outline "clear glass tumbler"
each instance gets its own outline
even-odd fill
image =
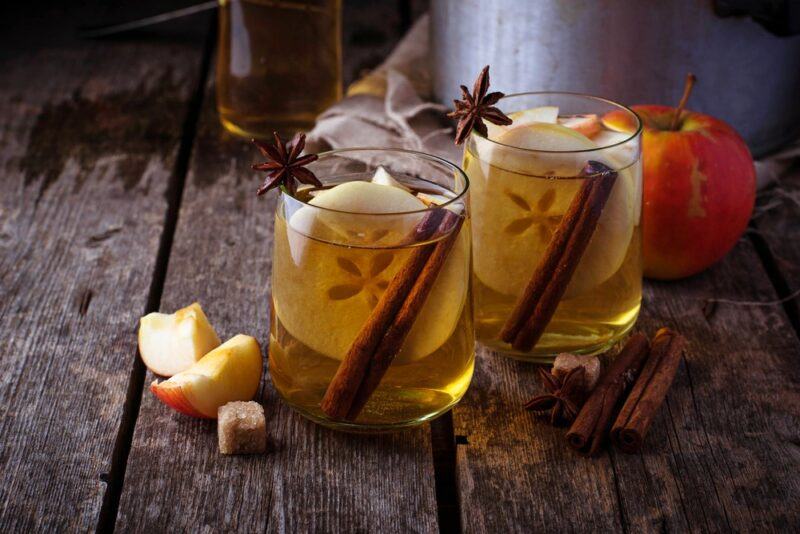
[[[389,149],[347,149],[324,153],[309,167],[323,183],[323,188],[302,187],[294,195],[281,191],[275,214],[269,366],[273,384],[285,401],[303,415],[326,426],[353,431],[388,430],[417,425],[446,411],[461,399],[471,380],[474,361],[474,336],[471,293],[471,240],[468,205],[468,179],[456,165],[423,153]]]
[[[220,0],[216,82],[217,107],[223,127],[236,135],[261,138],[271,135],[272,131],[289,132],[306,129],[312,125],[317,115],[341,97],[341,0]]]
[[[473,224],[476,327],[478,341],[518,359],[549,363],[559,352],[596,353],[610,346],[632,327],[638,316],[642,294],[641,223],[642,181],[640,120],[630,109],[605,99],[570,93],[528,93],[505,96],[497,105],[514,120],[510,126],[490,125],[487,138],[473,131],[465,146],[463,167],[470,180]],[[596,162],[613,171],[615,179],[594,226],[584,222],[582,231],[591,236],[584,250],[578,244],[581,236],[570,237],[579,226],[577,217],[592,210],[579,193],[589,191],[602,176],[587,171],[588,162]],[[518,337],[527,330],[535,344],[526,346]]]

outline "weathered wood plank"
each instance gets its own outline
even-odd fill
[[[649,332],[666,323],[682,332],[692,341],[667,402],[655,423],[646,451],[634,457],[619,455],[614,458],[623,500],[623,514],[633,528],[657,528],[665,521],[652,511],[666,501],[680,507],[692,529],[747,531],[781,530],[800,526],[800,509],[787,503],[797,503],[800,493],[798,442],[800,426],[800,344],[780,306],[745,306],[727,303],[708,303],[708,299],[726,299],[736,301],[763,301],[777,298],[748,239],[742,239],[732,253],[719,265],[703,275],[678,283],[652,283],[648,286],[646,311],[641,325]],[[652,492],[642,490],[650,485]]]
[[[786,300],[782,304],[789,315],[800,337],[800,296],[795,295],[800,289],[800,243],[797,238],[800,233],[800,165],[796,162],[794,166],[780,181],[759,194],[751,234],[758,244],[765,243],[767,250],[762,251],[773,275],[773,281],[778,288],[780,297]],[[796,296],[790,299],[791,294]]]
[[[140,45],[120,43],[47,49],[3,59],[0,68],[0,280],[0,502],[0,531],[11,532],[91,529],[97,523],[134,354],[130,341],[136,317],[144,310],[166,209],[165,193],[175,159],[188,98],[198,79],[199,47],[188,45]]]
[[[433,468],[428,427],[402,434],[367,437],[334,433],[305,421],[281,403],[267,377],[260,398],[266,409],[271,450],[267,455],[251,457],[221,457],[217,452],[215,424],[193,420],[169,410],[145,390],[128,465],[117,525],[120,530],[213,530],[313,532],[433,531],[437,527]],[[161,307],[168,312],[198,299],[224,339],[242,331],[257,337],[265,350],[268,338],[269,280],[271,266],[272,202],[253,194],[261,178],[248,169],[257,156],[249,143],[223,135],[211,100],[206,102],[181,209]]]
[[[466,532],[510,532],[617,531],[621,529],[612,469],[606,459],[590,462],[580,459],[568,451],[561,431],[539,423],[521,406],[537,389],[535,366],[510,360],[484,348],[477,355],[476,373],[466,397],[453,411],[456,436],[464,436],[468,443],[458,446],[458,479],[461,498],[462,523]]]
[[[681,367],[666,404],[657,417],[642,453],[630,456],[612,452],[593,460],[582,459],[567,449],[561,432],[538,422],[520,406],[538,388],[532,366],[509,361],[485,352],[467,399],[454,410],[456,433],[466,435],[469,445],[459,446],[459,471],[465,529],[469,531],[586,531],[624,528],[629,531],[732,530],[736,531],[773,530],[800,525],[800,510],[792,504],[800,497],[798,433],[800,426],[800,371],[797,366],[800,345],[780,307],[744,307],[720,304],[709,314],[708,298],[755,299],[774,298],[774,292],[750,243],[743,239],[727,259],[706,273],[678,283],[647,283],[643,316],[638,327],[650,332],[665,324],[682,331],[691,341],[691,348]]]

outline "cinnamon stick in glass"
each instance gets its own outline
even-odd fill
[[[446,209],[438,209],[429,213],[413,232],[417,242],[444,236],[440,241],[415,247],[406,262],[390,282],[373,311],[359,332],[329,385],[321,403],[321,410],[334,420],[354,420],[377,387],[394,358],[400,350],[440,271],[460,231],[464,218]]]
[[[602,163],[590,160],[579,174],[585,179],[572,201],[519,300],[501,332],[501,339],[521,351],[528,351],[537,343],[550,321],[570,282],[580,260],[588,245],[617,178],[617,173]]]
[[[588,456],[596,455],[608,435],[615,411],[621,399],[633,383],[641,370],[649,353],[649,342],[646,336],[637,332],[631,336],[620,353],[615,358],[581,409],[567,434],[568,445],[581,454]]]
[[[652,341],[652,348],[646,364],[633,387],[611,430],[611,440],[615,447],[626,453],[635,453],[639,451],[655,415],[663,402],[676,374],[686,343],[685,337],[667,328],[661,328],[655,335]]]

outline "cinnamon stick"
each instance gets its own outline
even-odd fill
[[[622,408],[611,430],[611,442],[624,453],[634,453],[639,451],[653,419],[663,402],[676,374],[686,342],[685,338],[676,332],[662,327],[654,336],[650,355],[629,396]]]
[[[444,230],[440,232],[448,236],[437,242],[432,253],[405,301],[398,312],[392,324],[388,327],[384,336],[377,348],[372,359],[366,376],[359,389],[348,415],[348,419],[354,420],[379,384],[394,358],[400,350],[431,290],[457,238],[464,219],[448,212],[453,216],[443,222]]]
[[[517,350],[528,351],[537,343],[551,319],[568,286],[596,228],[603,209],[609,197],[617,178],[617,173],[602,163],[590,160],[579,175],[586,178],[570,205],[511,315],[501,332],[501,339]]]
[[[631,336],[620,353],[616,357],[600,380],[600,382],[584,404],[566,435],[569,446],[585,456],[594,456],[600,449],[608,434],[615,410],[624,394],[630,387],[639,373],[649,352],[649,341],[645,335],[638,333]]]
[[[354,420],[376,388],[394,358],[401,348],[454,243],[463,222],[463,217],[445,209],[431,211],[415,230],[414,235],[418,242],[441,236],[447,236],[434,243],[419,246],[413,249],[409,258],[390,282],[373,311],[359,332],[329,385],[320,405],[323,412],[333,419]]]

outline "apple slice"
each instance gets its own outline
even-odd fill
[[[591,138],[600,132],[602,128],[601,124],[596,114],[587,114],[585,115],[575,115],[558,118],[558,123]]]
[[[584,135],[577,131],[558,124],[536,122],[518,127],[511,127],[504,133],[492,141],[476,136],[474,145],[478,159],[495,167],[522,174],[538,176],[574,176],[585,165],[586,157],[579,151],[595,149],[595,144]]]
[[[529,126],[513,129],[499,139],[503,144],[549,152],[538,152],[495,147],[488,153],[479,153],[477,160],[469,152],[465,159],[465,167],[471,178],[473,215],[474,267],[476,278],[492,289],[505,295],[516,296],[523,290],[539,258],[543,253],[558,224],[581,185],[581,181],[567,178],[547,180],[544,176],[576,176],[588,159],[597,159],[616,169],[622,168],[606,151],[596,151],[597,145],[579,132],[558,124],[535,123]],[[635,200],[634,176],[630,170],[620,170],[617,182],[598,223],[598,227],[566,291],[567,298],[580,294],[605,281],[618,270],[624,259],[632,234]]]
[[[513,121],[512,125],[515,127],[532,124],[537,122],[555,124],[558,118],[559,108],[555,106],[543,106],[515,112],[508,115]]]
[[[211,350],[220,345],[220,340],[204,313],[199,303],[194,303],[171,314],[151,313],[141,318],[138,336],[139,351],[145,364],[153,373],[169,377],[187,369]]]
[[[629,111],[619,109],[606,113],[601,120],[604,127],[613,131],[623,133],[632,134],[636,131],[637,125],[636,120]]]
[[[415,195],[427,206],[437,206],[442,205],[452,200],[452,197],[449,197],[443,194],[437,194],[431,193],[419,192]]]
[[[375,172],[371,181],[372,183],[387,186],[398,188],[407,192],[412,192],[409,188],[397,181],[383,166],[379,166]]]
[[[559,108],[555,106],[543,106],[514,112],[508,115],[513,121],[511,125],[504,126],[502,125],[496,125],[488,121],[483,121],[487,126],[487,138],[494,140],[509,130],[539,122],[554,124],[558,121]]]
[[[180,412],[194,417],[215,419],[219,407],[231,401],[250,401],[255,395],[259,386],[263,367],[261,351],[258,342],[252,337],[239,334],[210,352],[188,369],[161,383],[154,381],[150,389],[161,401]]]
[[[423,209],[425,206],[412,194],[400,187],[385,187],[391,183],[384,184],[361,181],[350,181],[336,186],[321,193],[310,201],[311,205],[344,212],[362,214],[367,213],[400,213]],[[386,180],[396,182],[389,174],[385,173]]]
[[[612,147],[610,146],[616,145],[630,139],[632,134],[630,133],[619,132],[610,130],[604,130],[598,133],[592,140],[601,148]]]
[[[313,200],[312,204],[336,210],[363,210],[369,207],[370,212],[382,215],[366,218],[346,213],[305,208],[292,215],[287,226],[285,219],[277,216],[275,227],[274,280],[273,289],[276,316],[289,333],[309,348],[330,358],[341,360],[387,286],[411,252],[408,248],[398,248],[397,244],[407,239],[414,227],[425,215],[425,211],[393,215],[397,211],[423,210],[427,207],[420,199],[400,189],[366,182],[349,182],[334,187]],[[433,352],[447,340],[455,328],[466,300],[470,254],[468,232],[462,231],[398,356],[397,362],[419,359]],[[341,236],[335,240],[309,239],[308,225],[321,225],[331,229],[330,235]]]
[[[412,194],[400,188],[362,181],[350,181],[321,192],[309,201],[310,206],[303,206],[288,217],[291,228],[297,232],[294,237],[306,236],[323,241],[363,246],[385,246],[392,243],[396,243],[405,238],[424,215],[421,211],[427,206]],[[293,253],[297,262],[305,247],[304,242],[301,238],[294,243]],[[390,214],[397,212],[398,216],[365,217],[364,214]],[[409,213],[418,211],[419,214]]]

